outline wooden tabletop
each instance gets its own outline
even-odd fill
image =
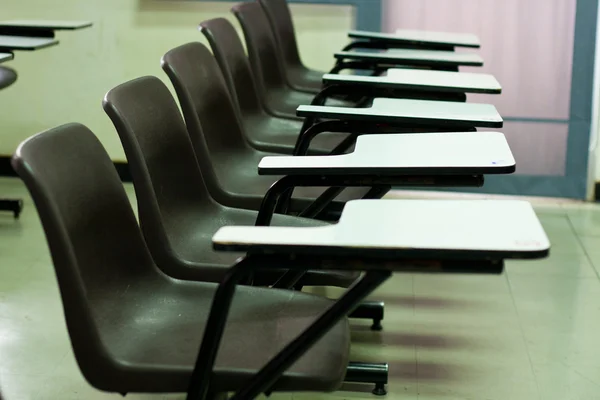
[[[377,257],[391,259],[413,258],[418,259],[541,258],[549,254],[550,243],[531,205],[526,201],[492,200],[356,200],[347,203],[338,224],[321,227],[257,227],[231,226],[222,228],[213,236],[213,243],[216,250],[286,253],[341,256]]]
[[[405,30],[401,29],[392,34],[355,30],[349,32],[348,37],[356,39],[365,39],[375,41],[381,41],[391,43],[403,44],[438,45],[457,47],[480,48],[480,39],[473,34],[442,32],[415,30]]]
[[[466,175],[503,174],[515,172],[516,163],[507,141],[501,132],[460,132],[456,133],[381,134],[367,134],[358,137],[354,151],[349,154],[330,156],[273,156],[263,158],[258,167],[259,175],[364,175],[373,174],[379,176],[424,175]]]

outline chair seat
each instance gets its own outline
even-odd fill
[[[239,151],[235,153],[230,151],[223,153],[215,153],[211,154],[213,164],[218,177],[221,193],[210,192],[219,203],[231,207],[249,210],[259,210],[263,199],[268,190],[280,177],[274,176],[261,176],[257,173],[259,161],[264,157],[277,155],[277,154],[258,151],[251,152],[247,151]],[[325,188],[302,187],[295,189],[292,204],[292,210],[300,210],[306,207],[323,192]],[[343,202],[360,198],[367,192],[369,188],[346,188],[335,200]]]
[[[12,69],[1,65],[0,70],[0,89],[3,89],[13,84],[17,79],[17,72]]]
[[[253,226],[257,216],[257,212],[224,207],[213,203],[213,207],[205,206],[200,212],[197,208],[182,210],[177,226],[170,229],[170,244],[177,256],[164,261],[167,265],[161,265],[164,271],[171,276],[180,279],[211,282],[221,282],[230,266],[244,254],[240,253],[218,252],[213,249],[212,237],[222,226]],[[352,271],[319,271],[307,271],[298,283],[303,286],[325,286],[348,287],[359,277],[359,273]],[[316,220],[279,215],[275,215],[272,221],[273,226],[308,227],[324,226],[328,223]],[[254,275],[254,286],[270,286],[282,275],[282,271],[262,271]]]
[[[314,93],[319,93],[323,85],[323,76],[327,72],[313,70],[302,66],[297,66],[293,67],[287,67],[286,72],[288,81],[290,82],[291,86],[299,90]]]
[[[101,333],[101,338],[113,358],[119,363],[116,367],[100,362],[81,368],[89,382],[99,389],[117,392],[186,392],[217,284],[178,281],[152,276],[122,288],[122,296],[116,297],[114,303],[105,302],[106,318],[112,320],[101,323],[105,328]],[[236,291],[214,369],[211,389],[216,392],[235,391],[311,323],[331,304],[330,300],[301,292],[245,287],[240,286]],[[276,382],[275,391],[334,391],[341,385],[348,363],[350,337],[347,320],[343,319],[317,343]]]
[[[248,139],[254,148],[264,151],[292,155],[297,140],[302,127],[302,122],[283,118],[279,118],[263,113],[244,116],[244,126]],[[349,135],[344,133],[327,133],[317,136],[312,142],[308,154],[313,155],[326,155],[345,139]]]
[[[310,105],[314,98],[314,94],[306,93],[285,88],[280,88],[282,89],[269,90],[267,94],[267,103],[272,110],[289,115],[296,115],[297,108],[301,105]],[[329,99],[326,104],[326,105],[334,107],[356,107],[355,103],[336,99]]]

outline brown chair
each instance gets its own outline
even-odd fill
[[[259,0],[269,20],[283,65],[287,82],[293,89],[315,94],[319,93],[322,87],[322,77],[327,72],[313,70],[306,67],[303,63],[300,56],[296,38],[295,28],[290,10],[286,0]]]
[[[195,388],[210,389],[209,399],[223,398],[222,393],[236,390],[253,378],[256,372],[312,323],[332,303],[327,299],[294,291],[238,286],[215,362],[199,359],[196,368],[212,370],[210,381],[190,382],[217,284],[177,280],[167,276],[155,265],[147,248],[126,195],[112,162],[92,132],[80,124],[70,124],[38,134],[20,145],[11,163],[28,187],[39,213],[53,260],[72,346],[81,371],[90,384],[99,390],[123,393],[187,392],[192,382]],[[344,317],[272,386],[272,391],[334,391],[341,385],[348,365],[349,341],[348,322]],[[187,399],[206,399],[191,392]]]
[[[259,151],[250,146],[245,138],[243,125],[238,118],[217,63],[208,49],[202,43],[189,43],[169,51],[162,59],[162,66],[176,90],[195,152],[202,171],[214,171],[213,176],[205,175],[205,181],[212,197],[218,202],[226,206],[251,210],[259,210],[265,193],[279,177],[258,175],[257,167],[259,162],[263,157],[276,154]],[[292,203],[291,211],[299,211],[304,209],[324,191],[318,188],[299,188],[294,192],[297,196]],[[348,188],[340,197],[339,201],[334,206],[340,209],[345,201],[360,198],[368,191],[364,188]]]
[[[254,2],[240,3],[233,7],[232,11],[240,23],[244,34],[249,59],[255,79],[261,83],[264,91],[264,107],[272,114],[277,116],[296,115],[296,110],[299,105],[311,104],[315,94],[302,92],[291,89],[286,80],[286,73],[280,60],[276,42],[268,20],[260,4]],[[357,103],[349,101],[330,99],[326,105],[345,107],[355,107]]]
[[[264,89],[259,90],[260,83],[255,80],[241,41],[232,24],[224,18],[217,18],[200,23],[200,29],[210,44],[213,53],[218,63],[232,98],[239,111],[248,142],[254,147],[263,151],[292,154],[295,145],[302,127],[302,119],[279,118],[267,113],[262,106],[260,96],[264,96]],[[348,134],[338,133],[330,133],[315,138],[309,154],[314,155],[327,154],[346,138]]]
[[[140,222],[145,239],[156,263],[167,275],[180,279],[214,282],[221,282],[230,267],[241,254],[217,252],[213,250],[211,238],[221,227],[229,225],[254,225],[257,218],[257,212],[223,206],[212,199],[207,189],[207,181],[215,181],[215,172],[210,163],[206,163],[206,169],[201,172],[184,122],[173,98],[163,83],[155,77],[144,77],[120,85],[108,92],[103,103],[104,109],[117,129],[127,157],[135,188]],[[300,286],[333,286],[348,287],[359,277],[358,272],[332,271],[308,271],[299,283]],[[320,226],[326,224],[319,221],[282,215],[277,215],[272,224],[283,226]],[[276,282],[283,272],[270,270],[254,276],[254,285],[269,286]]]

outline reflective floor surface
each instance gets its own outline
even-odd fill
[[[386,302],[386,315],[383,333],[371,332],[366,324],[353,321],[352,359],[356,361],[390,362],[389,395],[380,399],[501,400],[577,400],[600,399],[600,205],[545,200],[535,207],[553,245],[550,258],[542,261],[508,263],[506,273],[501,276],[466,276],[396,275],[372,297]],[[5,400],[40,399],[120,399],[120,395],[99,392],[89,386],[80,374],[70,347],[55,277],[38,217],[23,187],[17,180],[0,179],[0,193],[5,197],[24,197],[27,206],[18,222],[7,213],[0,214],[0,386]],[[276,400],[374,399],[369,386],[354,385],[332,394],[283,394],[270,397]],[[183,395],[128,395],[126,399],[184,399]]]

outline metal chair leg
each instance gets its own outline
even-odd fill
[[[389,367],[387,363],[370,363],[350,362],[347,369],[346,376],[344,380],[345,382],[360,383],[372,383],[376,385],[372,392],[374,394],[380,396],[387,394],[385,386],[388,382]]]

